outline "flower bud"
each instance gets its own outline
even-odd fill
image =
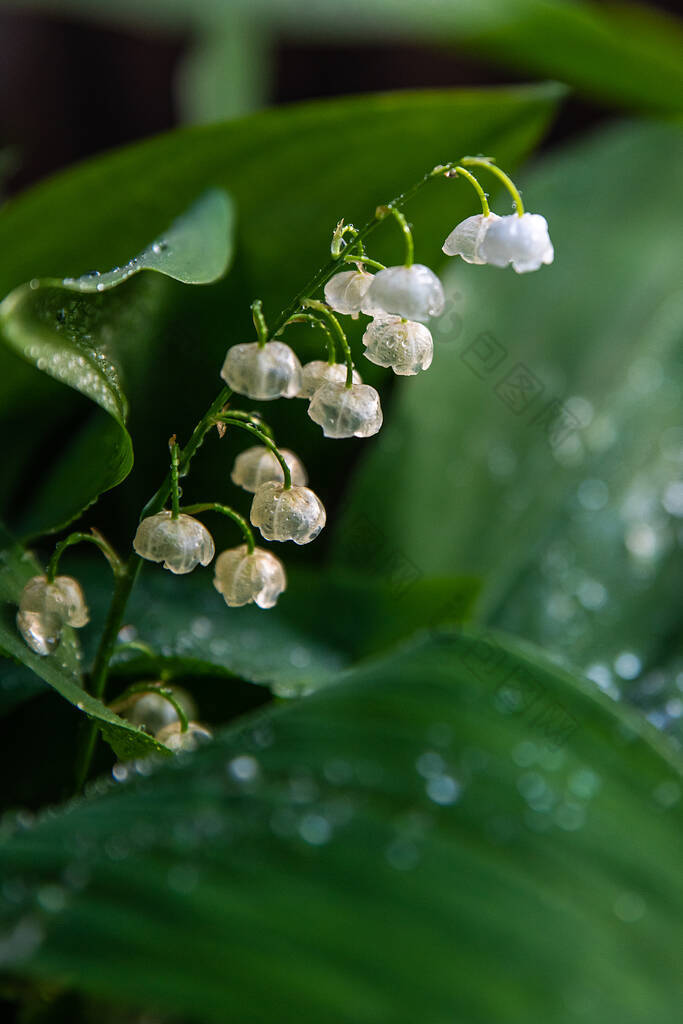
[[[345,384],[347,373],[346,364],[342,363],[331,364],[327,362],[315,360],[303,365],[302,378],[302,387],[298,397],[309,399],[314,395],[315,391],[325,383],[329,381]],[[354,384],[362,384],[362,378],[354,368],[352,377]]]
[[[433,342],[431,333],[427,327],[417,322],[405,320],[399,317],[375,318],[368,326],[363,337],[363,342],[366,347],[365,355],[371,362],[383,367],[391,367],[397,375],[413,375],[430,367],[433,356]]]
[[[301,387],[301,365],[294,351],[283,342],[271,341],[262,346],[257,343],[239,344],[233,346],[229,349],[221,371],[221,376],[233,391],[256,400],[272,400],[280,397],[291,398],[296,397]]]
[[[487,262],[480,254],[481,245],[490,227],[502,218],[491,212],[487,217],[482,214],[472,216],[459,223],[448,236],[443,244],[442,251],[447,255],[452,256],[459,255],[464,261],[474,264],[483,264]]]
[[[174,752],[185,752],[192,751],[213,739],[213,734],[210,729],[196,722],[188,722],[187,730],[183,731],[179,720],[160,729],[155,735],[155,739]]]
[[[324,290],[325,300],[332,309],[339,313],[356,317],[361,310],[365,296],[374,279],[373,275],[363,270],[350,270],[335,274],[326,284]]]
[[[315,539],[324,527],[326,520],[326,514],[323,504],[314,492],[306,487],[296,486],[286,489],[280,484],[271,482],[263,484],[256,492],[252,504],[250,516],[252,524],[257,527],[266,540],[286,541],[291,540],[300,545],[308,543]]]
[[[380,271],[376,274],[366,296],[369,303],[378,310],[411,320],[424,321],[443,312],[445,301],[444,293],[440,280],[427,266],[414,264],[409,267],[401,266],[391,267]]]
[[[538,270],[542,264],[553,263],[554,251],[549,237],[547,221],[542,215],[526,213],[521,217],[515,214],[499,218],[490,226],[483,239],[479,248],[480,256],[485,262],[498,267],[505,267],[509,262],[518,274]]]
[[[254,493],[261,484],[272,481],[284,483],[284,473],[278,460],[271,450],[264,446],[259,445],[248,448],[238,455],[235,461],[231,475],[232,482],[249,492]],[[292,484],[303,485],[307,484],[307,476],[304,466],[296,454],[286,449],[279,450],[289,468]]]
[[[199,563],[206,567],[214,556],[214,544],[211,534],[201,522],[193,517],[182,513],[174,520],[171,511],[163,511],[143,520],[138,527],[133,543],[134,550],[140,557],[155,562],[163,562],[163,567],[175,574],[183,574],[191,572]]]
[[[176,710],[170,702],[160,695],[150,691],[139,696],[132,705],[121,711],[121,716],[133,724],[143,729],[155,736],[161,729],[179,722]],[[195,702],[189,693],[180,687],[174,686],[170,688],[173,696],[189,719],[197,713]]]
[[[315,393],[309,405],[308,416],[322,427],[325,436],[331,438],[367,437],[376,434],[382,425],[383,419],[379,396],[373,387],[363,384],[355,384],[348,388],[342,383],[328,382],[320,387]]]
[[[16,620],[18,628],[26,644],[36,653],[45,657],[59,645],[63,625],[69,625],[78,629],[89,622],[89,614],[81,587],[76,580],[68,576],[57,576],[52,583],[48,583],[46,575],[39,575],[30,579],[23,588]]]
[[[257,547],[250,555],[246,544],[220,553],[216,561],[214,585],[229,607],[238,607],[253,603],[265,610],[275,605],[279,596],[286,588],[286,576],[284,568],[280,560],[270,552]]]

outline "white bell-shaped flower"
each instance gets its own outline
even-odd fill
[[[234,483],[250,493],[254,493],[261,484],[272,481],[284,483],[284,474],[279,461],[270,449],[260,444],[247,449],[237,456],[231,474],[231,478]],[[303,485],[307,484],[307,475],[303,464],[295,453],[287,449],[279,449],[289,469],[292,484]]]
[[[345,315],[357,316],[361,310],[365,296],[373,281],[373,275],[363,270],[350,270],[338,273],[331,278],[324,287],[325,302],[335,311]]]
[[[154,735],[162,729],[179,721],[176,710],[170,702],[159,694],[149,692],[139,696],[135,703],[121,711],[121,715],[133,724]],[[198,710],[191,695],[181,687],[172,686],[171,690],[174,698],[182,709],[188,719],[194,718]]]
[[[373,309],[376,315],[380,315],[379,311],[417,321],[424,321],[443,312],[445,301],[443,289],[439,279],[426,265],[414,264],[409,267],[397,266],[384,269],[375,274],[373,281],[366,295],[368,306]],[[364,312],[370,311],[365,307]]]
[[[520,217],[516,214],[498,218],[490,227],[483,239],[479,248],[480,257],[487,263],[501,268],[511,264],[516,273],[521,273],[538,270],[542,264],[551,264],[554,258],[554,249],[549,237],[547,221],[541,214],[525,213]]]
[[[321,360],[316,360],[304,364],[302,372],[302,387],[298,397],[310,399],[323,384],[329,381],[340,383],[345,383],[347,375],[347,369],[346,364],[342,363],[331,364]],[[362,379],[359,373],[354,369],[352,373],[353,384],[362,384]]]
[[[365,355],[371,362],[383,367],[391,367],[397,375],[415,375],[421,370],[429,369],[433,358],[433,341],[431,333],[427,327],[422,324],[397,317],[375,318],[368,326],[362,340],[366,347]]]
[[[140,557],[155,562],[163,562],[163,567],[175,574],[183,574],[191,572],[199,564],[206,567],[214,556],[214,544],[211,534],[201,522],[193,517],[182,513],[174,520],[171,511],[164,511],[144,519],[138,527],[133,543],[134,550]]]
[[[76,580],[68,576],[56,576],[53,582],[49,583],[46,576],[39,575],[30,579],[24,587],[21,595],[16,619],[18,628],[26,644],[36,653],[42,656],[47,655],[58,646],[63,626],[67,625],[77,628],[84,626],[89,620],[89,613],[81,587]]]
[[[321,426],[326,437],[333,438],[368,437],[378,433],[383,421],[383,417],[378,393],[373,387],[363,384],[355,384],[349,389],[344,384],[329,382],[320,387],[315,393],[309,405],[308,414],[310,418]]]
[[[155,735],[155,739],[174,752],[189,752],[210,741],[213,737],[213,733],[205,726],[193,721],[188,722],[188,727],[183,732],[181,722],[177,720],[159,730]]]
[[[257,343],[237,344],[229,349],[221,371],[221,376],[233,391],[256,400],[273,400],[281,397],[290,398],[296,397],[301,388],[301,365],[294,351],[283,342],[271,341],[262,346]]]
[[[257,527],[266,540],[285,541],[291,540],[300,545],[308,543],[316,538],[326,524],[326,514],[323,504],[314,492],[306,487],[296,486],[286,489],[280,484],[272,482],[263,484],[256,492],[252,504],[250,515],[252,524]]]
[[[442,250],[446,255],[453,256],[458,255],[468,263],[484,265],[487,261],[480,254],[481,245],[488,231],[495,222],[502,219],[492,212],[487,216],[480,214],[469,217],[458,224],[448,236],[443,245]]]
[[[281,593],[285,590],[287,581],[283,564],[278,558],[268,551],[258,547],[250,554],[246,545],[223,551],[216,559],[214,585],[229,607],[239,607],[252,603],[263,609],[274,607]]]

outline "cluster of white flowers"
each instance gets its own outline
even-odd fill
[[[282,463],[270,448],[256,444],[237,456],[230,475],[233,482],[253,495],[250,518],[266,540],[307,544],[316,538],[326,523],[325,509],[317,495],[308,487],[306,470],[294,452],[277,449],[289,469],[290,486],[285,486]],[[163,511],[146,518],[140,523],[134,541],[134,549],[140,557],[157,562],[176,574],[190,572],[199,564],[206,565],[212,560],[215,549],[211,534],[194,516]],[[214,586],[231,608],[253,603],[263,609],[273,607],[286,586],[286,574],[281,561],[267,550],[246,543],[221,553],[216,560]]]
[[[270,334],[258,299],[251,305],[258,341],[233,345],[227,352],[220,375],[233,392],[258,401],[299,398],[308,401],[308,414],[328,438],[371,437],[381,429],[383,418],[379,395],[356,371],[347,338],[336,314],[356,320],[361,314],[370,318],[362,337],[365,358],[404,377],[414,375],[431,367],[435,345],[427,323],[444,312],[445,300],[441,282],[429,267],[414,262],[411,229],[396,203],[376,210],[377,220],[393,215],[403,231],[406,253],[405,265],[384,267],[365,255],[361,233],[340,221],[333,235],[332,252],[339,270],[324,284],[324,301],[309,297]],[[211,510],[224,512],[241,526],[245,543],[222,552],[215,561],[214,585],[230,608],[254,603],[261,608],[273,608],[287,584],[283,563],[269,551],[256,546],[247,521],[232,509],[214,503],[179,508],[179,448],[172,438],[172,509],[151,514],[140,522],[133,542],[134,552],[176,574],[185,574],[214,560],[215,546],[210,531],[190,513]],[[451,231],[443,245],[443,252],[472,264],[511,267],[522,274],[553,262],[554,252],[544,216],[525,212],[514,182],[487,157],[464,157],[460,163],[436,167],[431,175],[464,176],[479,194],[483,213],[466,218]],[[318,496],[310,489],[305,468],[295,453],[275,446],[269,430],[256,415],[225,407],[212,425],[242,427],[262,442],[237,455],[231,474],[232,483],[253,495],[249,519],[266,541],[309,544],[325,527],[326,512]],[[60,553],[59,544],[45,576],[35,576],[23,588],[17,618],[18,627],[31,650],[46,656],[58,645],[64,625],[79,627],[88,623],[88,613],[80,586],[72,577],[55,575]],[[277,339],[286,327],[306,320],[326,330],[329,360],[313,360],[302,366],[291,346]],[[501,217],[490,211],[486,194],[468,167],[482,166],[502,180],[515,200],[517,214]],[[154,734],[171,748],[186,749],[208,733],[194,721],[184,730],[175,716],[160,723]],[[111,562],[104,537],[94,536]],[[61,545],[79,541],[84,535],[75,534]],[[354,237],[342,257],[347,232]],[[343,362],[337,362],[337,343],[343,350]],[[137,715],[145,709],[140,700]]]
[[[518,273],[536,271],[543,265],[552,264],[554,257],[554,250],[549,235],[547,222],[543,215],[526,213],[520,216],[516,214],[501,217],[491,212],[487,215],[479,214],[468,218],[456,226],[446,239],[442,251],[449,256],[459,255],[467,262],[475,264],[487,264],[498,267],[510,265]]]
[[[27,645],[38,655],[47,656],[59,645],[64,625],[80,628],[89,622],[89,614],[82,590],[78,582],[70,576],[56,576],[51,583],[45,575],[37,575],[30,579],[23,588],[16,619],[18,628]]]

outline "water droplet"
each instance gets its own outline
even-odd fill
[[[607,485],[603,480],[597,479],[586,479],[580,483],[577,494],[579,501],[583,508],[589,511],[598,511],[606,506],[608,501],[609,493]]]
[[[460,785],[455,779],[447,775],[441,775],[428,779],[425,787],[427,795],[431,800],[440,805],[445,806],[453,804],[458,800],[460,793]]]
[[[622,679],[629,680],[633,680],[640,674],[642,666],[640,658],[635,653],[628,651],[624,651],[619,654],[614,663],[615,671]]]
[[[311,845],[319,846],[329,842],[332,836],[332,828],[330,823],[324,816],[317,814],[308,814],[300,821],[298,829],[300,835],[303,840]]]
[[[445,768],[445,763],[440,754],[432,751],[427,751],[419,756],[416,762],[416,768],[419,774],[425,778],[429,778],[441,775]]]
[[[250,755],[241,755],[229,761],[228,772],[232,778],[239,782],[252,782],[260,775],[260,766],[258,761]]]

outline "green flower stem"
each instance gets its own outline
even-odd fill
[[[271,436],[262,431],[258,425],[251,422],[246,421],[241,418],[235,418],[232,412],[227,412],[219,417],[219,421],[242,429],[256,437],[262,444],[270,450],[277,459],[283,471],[284,479],[284,489],[287,490],[291,488],[291,475],[289,467],[286,462]]]
[[[481,203],[483,216],[487,217],[491,214],[486,194],[476,177],[465,168],[461,166],[456,166],[454,172],[467,179],[472,185],[477,193]]]
[[[300,313],[291,317],[287,322],[286,327],[291,324],[308,322],[320,328],[324,331],[326,338],[326,344],[328,355],[328,364],[333,366],[336,362],[336,350],[334,338],[326,322],[314,314],[306,313]]]
[[[113,548],[99,532],[93,529],[91,533],[74,532],[57,544],[46,568],[46,575],[48,583],[53,583],[56,576],[60,557],[67,548],[83,542],[89,542],[95,544],[104,554],[115,576],[120,575],[124,568],[122,561]]]
[[[149,645],[141,641],[136,640],[132,640],[117,644],[112,655],[117,656],[126,652],[131,651],[142,653],[146,655],[153,660],[157,660],[159,657],[158,653]]]
[[[255,328],[257,333],[258,343],[260,347],[264,346],[268,340],[268,329],[262,309],[262,301],[258,299],[251,303],[252,316]]]
[[[128,688],[114,701],[109,705],[109,709],[115,713],[119,713],[137,702],[142,695],[153,693],[159,695],[169,703],[174,709],[180,722],[182,732],[187,731],[189,722],[185,712],[170,688],[159,685],[155,682],[142,682],[133,685]]]
[[[231,420],[242,420],[250,423],[256,426],[273,441],[274,439],[273,432],[269,425],[262,419],[260,413],[254,411],[250,412],[237,409],[231,409],[224,414],[231,416]]]
[[[370,267],[376,270],[382,270],[386,269],[385,265],[375,260],[363,255],[344,255],[344,261],[348,263],[361,263]]]
[[[338,320],[334,314],[323,302],[309,298],[304,300],[303,305],[307,308],[315,310],[319,315],[325,319],[340,345],[344,353],[347,368],[346,387],[351,388],[353,381],[353,370],[354,368],[351,351],[347,338]]]
[[[240,527],[245,539],[249,554],[253,553],[255,545],[253,534],[245,518],[229,507],[218,503],[213,503],[201,503],[185,506],[181,510],[182,512],[190,515],[207,511],[213,511],[221,513],[230,518]]]
[[[180,492],[178,479],[179,477],[179,447],[176,440],[176,436],[174,434],[169,443],[171,454],[171,484],[172,516],[173,520],[177,520],[179,516],[179,504]]]
[[[523,216],[524,209],[520,193],[511,178],[495,164],[493,158],[483,157],[472,157],[466,156],[460,161],[461,165],[482,167],[487,169],[495,175],[505,186],[513,198],[518,216]]]
[[[398,207],[392,204],[384,206],[378,206],[376,213],[382,221],[388,216],[393,216],[401,229],[404,237],[405,251],[404,267],[408,268],[412,266],[414,261],[414,244],[411,230],[404,214]]]

